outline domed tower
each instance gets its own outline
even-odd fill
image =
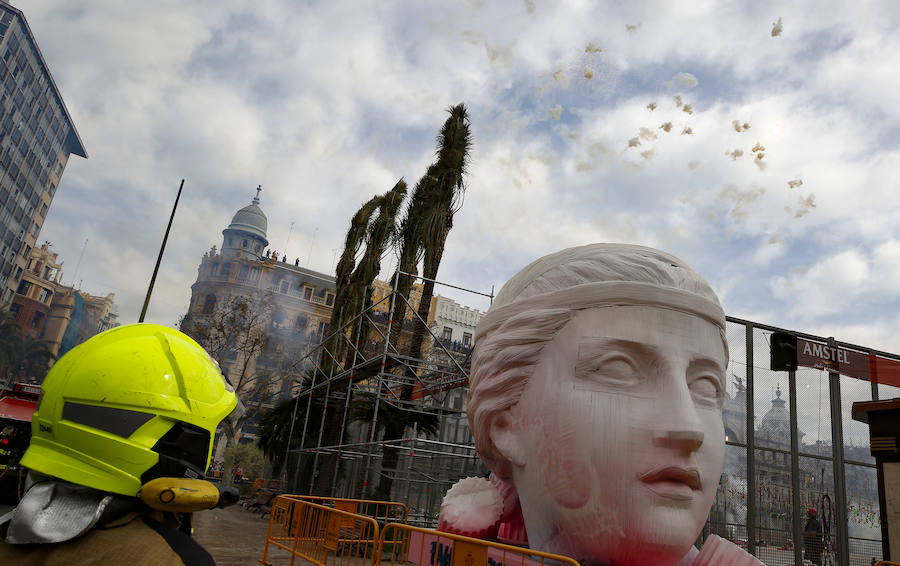
[[[771,401],[771,407],[762,418],[758,436],[762,434],[772,443],[789,449],[790,445],[790,417],[785,400],[781,399],[780,383],[776,390],[776,398]]]
[[[250,204],[236,212],[230,224],[223,232],[223,243],[221,247],[221,254],[223,258],[231,258],[239,256],[255,259],[260,259],[269,243],[267,239],[267,218],[258,205],[261,186],[256,189],[257,193]]]

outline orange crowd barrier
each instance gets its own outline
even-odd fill
[[[367,566],[372,563],[380,548],[379,525],[373,518],[322,505],[293,496],[278,496],[272,507],[264,551],[260,563],[270,566],[269,557],[270,546],[290,553],[290,564],[293,566],[297,557],[319,566]]]
[[[399,522],[382,523],[388,516],[406,519],[407,509],[403,503],[290,495],[276,497],[272,509],[264,552],[260,562],[270,566],[269,558],[270,546],[290,553],[291,566],[298,557],[318,566],[578,566],[578,562],[569,557],[412,526]]]
[[[392,523],[382,527],[379,551],[393,543],[393,551],[390,555],[389,560],[391,566],[406,566],[410,564],[421,566],[579,566],[578,562],[569,557],[547,553],[520,547],[396,523]],[[389,558],[385,558],[380,564],[386,565]]]
[[[900,566],[900,563],[896,562],[886,561],[879,561],[874,565],[877,566]]]
[[[370,500],[337,498],[306,495],[286,495],[292,499],[306,501],[373,518],[381,525],[389,523],[407,523],[408,509],[405,504],[398,502]]]

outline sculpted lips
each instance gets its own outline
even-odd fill
[[[645,484],[649,489],[658,495],[672,499],[685,500],[694,498],[694,492],[702,490],[702,483],[699,471],[695,468],[683,468],[676,466],[668,466],[655,468],[638,476],[639,480]]]

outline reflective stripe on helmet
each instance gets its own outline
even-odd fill
[[[125,409],[91,405],[66,401],[63,408],[62,418],[74,423],[88,426],[126,438],[130,437],[135,431],[153,418],[153,414]]]

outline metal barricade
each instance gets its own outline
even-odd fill
[[[298,557],[318,566],[368,566],[380,552],[379,526],[373,518],[360,515],[300,499],[295,496],[278,496],[273,505],[263,555],[259,562],[269,566],[269,545],[290,552],[290,562],[292,566]]]
[[[404,503],[388,501],[337,498],[306,495],[287,495],[293,499],[306,501],[373,518],[382,526],[388,523],[407,523],[408,509]]]
[[[520,547],[452,534],[434,530],[396,523],[391,523],[381,529],[380,550],[390,552],[390,556],[384,556],[381,562],[383,566],[387,564],[401,566],[413,565],[420,566],[579,566],[578,562],[569,557],[547,553]],[[390,545],[394,547],[393,551],[387,550]]]

